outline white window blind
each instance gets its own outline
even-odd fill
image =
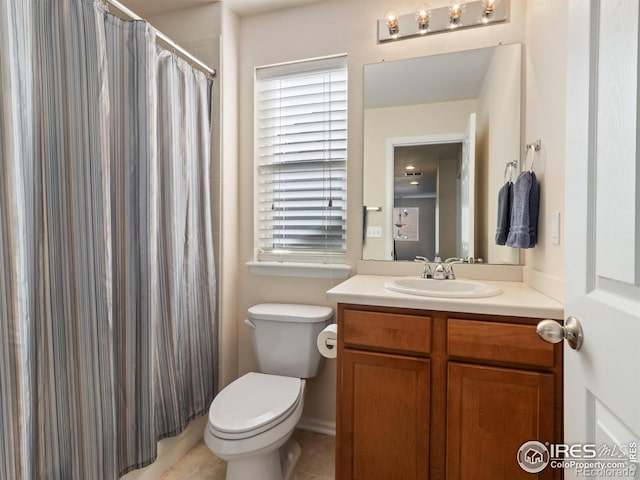
[[[256,116],[258,176],[258,237],[259,261],[345,263],[346,235],[347,83],[346,56],[257,69],[256,87],[257,103]]]

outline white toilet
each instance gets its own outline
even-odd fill
[[[317,336],[332,320],[333,310],[328,307],[287,304],[260,304],[249,309],[249,317],[245,322],[251,329],[252,339],[260,373],[251,372],[234,381],[221,391],[212,402],[204,435],[206,444],[215,455],[228,462],[226,480],[288,480],[300,455],[300,447],[295,440],[290,438],[302,414],[304,399],[305,379],[315,377],[321,368],[323,358],[318,352],[316,342]]]

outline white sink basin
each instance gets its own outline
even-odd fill
[[[480,282],[469,280],[443,280],[425,279],[413,277],[405,277],[403,278],[398,278],[385,282],[385,288],[392,291],[413,295],[448,298],[472,298],[496,296],[502,293],[502,290],[498,287]]]

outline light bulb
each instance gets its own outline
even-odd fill
[[[457,28],[461,23],[461,18],[464,11],[464,5],[454,0],[449,7],[449,16],[450,20],[449,24],[449,28]]]
[[[421,34],[427,32],[429,24],[430,16],[430,10],[428,4],[422,4],[417,7],[415,15],[416,20],[418,24],[418,29]]]
[[[482,4],[483,12],[485,15],[489,15],[493,13],[499,2],[499,0],[482,0]]]
[[[464,8],[462,4],[455,2],[450,5],[449,9],[449,13],[450,19],[458,19],[461,17]]]
[[[500,1],[501,0],[482,0],[481,4],[482,8],[482,11],[480,19],[481,23],[489,23],[494,13],[494,12]]]
[[[388,25],[393,22],[398,20],[399,15],[398,15],[397,11],[393,10],[389,10],[385,13],[384,17],[385,23]]]
[[[385,13],[384,20],[386,25],[389,31],[389,35],[393,38],[397,38],[399,34],[399,28],[398,17],[399,19],[398,13],[394,10],[389,10]]]

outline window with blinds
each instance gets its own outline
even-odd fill
[[[331,263],[345,263],[346,237],[347,80],[346,56],[261,68],[256,71],[256,113],[258,188],[257,243],[260,261]]]

